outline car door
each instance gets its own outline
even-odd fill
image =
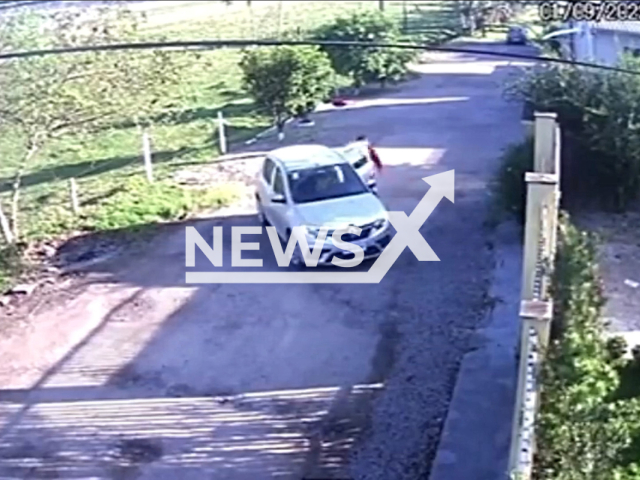
[[[275,162],[270,158],[268,157],[264,160],[262,168],[258,176],[256,184],[256,199],[260,206],[268,222],[271,223],[271,214],[269,210],[270,203],[270,199],[272,195],[272,184],[276,166]]]
[[[286,238],[286,231],[290,226],[288,220],[288,212],[289,204],[286,186],[286,180],[282,168],[276,165],[274,172],[271,190],[271,194],[269,203],[270,221],[282,238]]]
[[[256,193],[259,198],[262,202],[267,199],[270,192],[271,186],[272,181],[275,168],[275,163],[270,157],[266,157],[263,163],[261,171],[258,175],[257,182],[256,186],[257,186]]]
[[[336,150],[340,153],[347,159],[362,179],[370,188],[375,187],[375,172],[373,163],[369,155],[368,149],[365,144],[354,143]]]

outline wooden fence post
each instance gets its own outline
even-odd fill
[[[556,201],[557,197],[556,192],[558,177],[553,174],[530,172],[526,174],[527,190],[526,221],[524,236],[524,252],[521,296],[525,300],[532,300],[534,296],[534,285],[536,277],[535,273],[539,258],[540,246],[540,237],[544,238],[544,251],[547,253],[551,239],[551,227],[544,224],[548,219],[557,214]]]
[[[147,179],[149,183],[153,183],[153,173],[152,158],[150,138],[147,130],[144,130],[142,136],[143,157],[146,175]]]
[[[535,448],[535,420],[538,408],[540,388],[537,377],[545,349],[549,340],[553,308],[553,300],[549,294],[556,249],[559,202],[560,156],[560,133],[555,114],[545,113],[535,113],[535,136],[534,171],[525,175],[527,193],[520,316],[521,325],[520,348],[515,408],[512,429],[511,447],[509,454],[509,474],[518,473],[526,480],[530,479]]]
[[[9,220],[2,209],[2,205],[0,203],[0,229],[7,244],[14,244],[14,237],[11,228]]]
[[[70,200],[72,213],[76,216],[79,212],[79,206],[77,186],[75,178],[69,178],[70,194]]]
[[[546,207],[555,197],[555,189],[557,185],[556,176],[551,174],[526,173],[527,191],[526,218],[524,240],[520,322],[521,326],[520,339],[520,350],[517,381],[515,408],[512,427],[512,435],[509,465],[510,471],[517,467],[520,454],[520,438],[523,421],[522,412],[527,390],[527,373],[529,368],[530,332],[532,326],[538,334],[539,345],[544,343],[548,337],[548,322],[550,318],[546,312],[551,308],[546,305],[543,313],[538,312],[536,308],[532,308],[532,302],[539,303],[544,301],[536,297],[538,288],[546,289],[546,285],[539,286],[535,284],[540,280],[538,273],[541,250],[546,250],[545,245],[541,244],[541,236],[548,241],[548,232],[543,232],[544,225],[543,218],[548,218],[549,211]]]
[[[225,127],[226,124],[223,115],[222,111],[218,111],[218,123],[219,145],[220,151],[223,155],[227,153],[227,145]]]
[[[558,173],[555,169],[555,140],[557,125],[556,121],[557,115],[554,113],[541,113],[535,112],[535,135],[534,140],[535,144],[534,157],[534,171],[541,173]]]

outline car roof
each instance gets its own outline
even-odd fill
[[[311,144],[306,145],[297,145],[284,147],[271,151],[268,156],[279,161],[288,172],[301,169],[318,167],[348,162],[344,157],[334,150],[323,145]]]

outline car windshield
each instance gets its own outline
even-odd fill
[[[299,170],[290,172],[288,176],[292,199],[296,203],[307,203],[348,196],[363,194],[369,191],[353,168],[347,163]]]

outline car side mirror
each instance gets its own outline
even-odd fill
[[[284,195],[280,194],[274,194],[271,199],[272,203],[278,203],[282,204],[286,203],[286,199]]]

